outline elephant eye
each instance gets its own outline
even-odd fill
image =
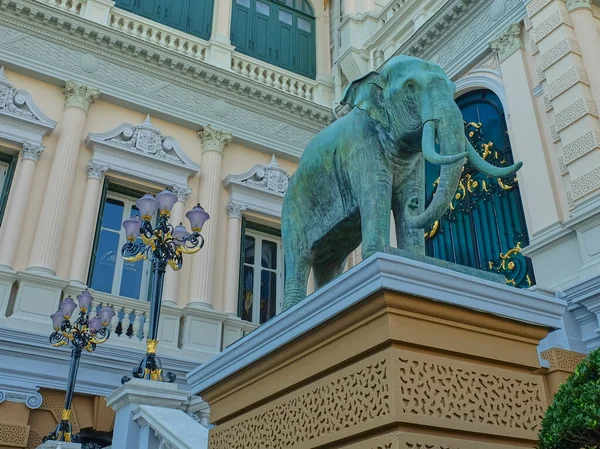
[[[416,88],[415,84],[412,82],[407,82],[406,84],[406,88],[409,90],[415,90]]]

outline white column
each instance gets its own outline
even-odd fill
[[[2,226],[2,234],[0,240],[0,267],[11,269],[14,261],[26,212],[29,205],[29,197],[33,181],[36,165],[45,147],[42,145],[35,145],[24,141],[21,153],[21,164],[19,169],[18,176],[14,181],[11,194],[12,200],[8,208],[6,209]]]
[[[191,193],[191,189],[186,186],[174,185],[172,191],[177,195],[178,200],[171,210],[171,216],[170,220],[173,226],[179,225],[184,219],[185,207],[185,203]],[[177,282],[179,273],[174,271],[170,268],[167,268],[163,289],[163,304],[169,303],[174,304],[178,303],[183,307],[185,303],[181,304],[181,300],[178,301],[177,288]],[[190,262],[189,257],[185,262]]]
[[[599,33],[596,25],[598,21],[594,17],[592,11],[592,0],[566,0],[566,6],[574,23],[574,29],[580,48],[584,66],[588,75],[592,95],[597,107],[600,107],[600,80],[598,76],[600,72],[600,42]]]
[[[227,209],[228,218],[227,224],[226,256],[225,260],[223,312],[237,316],[240,262],[241,228],[242,212],[246,209],[245,205],[229,202]]]
[[[71,193],[72,183],[75,174],[77,158],[82,141],[82,136],[89,106],[99,95],[99,91],[84,85],[79,85],[72,81],[68,81],[64,89],[65,99],[65,105],[57,143],[47,184],[45,188],[43,202],[29,262],[29,271],[45,274],[56,275],[55,270],[62,239],[68,204]]]
[[[192,257],[192,269],[189,305],[202,307],[213,308],[214,300],[214,272],[219,212],[219,196],[221,188],[221,167],[224,148],[231,140],[232,134],[207,126],[197,134],[202,140],[203,146],[201,164],[202,168],[199,195],[199,202],[211,217],[205,225],[202,234],[205,240],[204,248],[197,254]]]
[[[69,279],[73,282],[80,284],[86,284],[87,276],[90,261],[95,230],[98,218],[98,215],[103,178],[109,167],[91,160],[87,166],[87,180],[85,188],[84,197],[72,255]]]
[[[536,111],[531,92],[532,88],[529,83],[529,78],[525,61],[527,57],[523,49],[520,24],[516,23],[511,25],[498,39],[491,43],[492,49],[498,53],[510,114],[511,133],[510,138],[515,159],[523,162],[523,166],[517,174],[524,206],[525,215],[530,236],[534,239],[537,234],[560,220],[556,202],[552,194],[551,169],[547,166],[543,143],[544,139],[538,126]]]
[[[230,35],[231,29],[232,7],[232,0],[219,0],[214,3],[212,31],[209,45],[206,54],[206,61],[223,69],[231,70],[231,56],[234,48],[231,44]]]

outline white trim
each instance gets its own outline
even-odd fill
[[[387,289],[504,317],[514,320],[552,328],[560,328],[566,304],[563,300],[507,286],[424,263],[384,253],[376,253],[319,290],[297,305],[277,316],[244,338],[233,344],[215,358],[187,374],[187,381],[193,394],[199,393],[273,352],[318,326],[328,321],[381,289]]]
[[[503,106],[505,118],[507,118],[510,114],[504,85],[497,72],[492,70],[482,69],[478,69],[478,73],[472,73],[456,81],[455,80],[456,92],[456,98],[473,91],[481,89],[488,89],[497,95]]]
[[[109,167],[109,172],[117,173],[145,181],[151,181],[163,186],[182,185],[187,186],[188,178],[200,171],[200,166],[191,160],[173,137],[164,137],[158,129],[154,128],[148,116],[142,124],[136,126],[126,123],[122,124],[110,131],[102,133],[89,133],[85,140],[86,146],[93,150],[93,162]]]

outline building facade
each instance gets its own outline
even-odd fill
[[[165,366],[183,380],[186,373],[282,310],[284,265],[279,225],[283,195],[307,143],[324,127],[347,111],[340,101],[347,85],[401,53],[440,63],[457,86],[456,99],[464,115],[467,135],[484,158],[497,165],[524,161],[516,179],[489,179],[467,169],[448,213],[426,233],[428,255],[503,274],[515,288],[529,288],[563,297],[569,305],[562,329],[552,334],[541,347],[585,352],[600,346],[598,293],[600,272],[599,121],[600,81],[593,76],[600,66],[600,8],[588,1],[534,0],[525,4],[520,0],[180,0],[0,0],[0,298],[0,365],[7,368],[0,384],[0,447],[35,447],[60,418],[51,406],[57,391],[64,390],[69,353],[48,346],[52,315],[61,299],[89,287],[98,305],[112,305],[118,313],[111,323],[111,339],[92,355],[83,356],[75,406],[79,428],[102,434],[111,431],[111,415],[100,398],[112,392],[142,353],[147,330],[149,266],[125,262],[119,252],[125,238],[120,222],[136,213],[135,200],[145,193],[171,189],[179,196],[171,221],[184,221],[185,212],[199,203],[212,215],[204,229],[205,248],[185,261],[182,271],[166,275],[158,349]],[[428,166],[426,192],[433,194],[437,174]],[[190,404],[189,413],[206,420],[204,404]],[[349,257],[348,269],[361,261],[360,248]]]

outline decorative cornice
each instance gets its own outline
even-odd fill
[[[40,407],[43,399],[37,388],[38,387],[26,385],[25,383],[14,383],[6,384],[2,383],[0,386],[0,403],[6,401],[10,402],[25,403],[29,409],[36,409]]]
[[[100,91],[83,84],[79,84],[73,81],[67,81],[62,93],[65,95],[65,101],[64,108],[77,108],[82,110],[87,113],[90,105],[99,97]]]
[[[39,145],[31,143],[27,141],[23,143],[21,154],[23,160],[31,160],[37,162],[40,158],[42,153],[45,149],[45,145]]]
[[[192,191],[192,189],[187,186],[181,185],[173,185],[171,191],[176,194],[179,202],[186,202],[188,198]]]
[[[230,201],[226,207],[226,210],[228,218],[241,219],[242,217],[242,212],[246,210],[248,206]]]
[[[495,40],[491,42],[491,49],[496,52],[497,52],[500,63],[501,63],[518,50],[523,48],[523,41],[521,37],[521,22],[510,24],[508,29]]]
[[[86,172],[87,170],[87,179],[91,178],[96,179],[101,181],[104,177],[105,174],[109,169],[108,165],[102,164],[97,162],[93,160],[90,160],[87,165]]]
[[[250,186],[272,193],[283,196],[288,187],[289,179],[287,172],[284,168],[280,167],[274,155],[273,155],[269,164],[265,165],[257,164],[252,169],[245,173],[238,175],[229,175],[224,182],[226,187],[231,183],[241,184]]]
[[[572,12],[579,9],[587,9],[591,11],[592,9],[592,1],[590,0],[565,0],[566,8],[568,12]]]
[[[1,43],[3,59],[39,78],[52,79],[56,84],[69,77],[73,69],[78,70],[78,80],[97,87],[109,98],[118,98],[145,110],[156,111],[190,128],[209,123],[218,128],[226,129],[265,152],[275,150],[299,159],[305,146],[317,132],[332,121],[333,116],[330,108],[299,97],[210,64],[143,40],[123,31],[89,21],[44,3],[31,0],[5,0],[3,13],[0,17],[0,28],[4,27],[5,45]],[[85,71],[81,66],[84,57],[87,64],[91,59],[95,59],[94,71]],[[219,116],[213,108],[227,102],[228,108],[219,107]]]
[[[223,153],[225,147],[231,142],[232,138],[232,134],[221,130],[217,130],[213,128],[208,124],[204,129],[198,132],[198,137],[200,137],[203,146],[202,151],[203,153],[210,152],[217,152],[221,154]]]

